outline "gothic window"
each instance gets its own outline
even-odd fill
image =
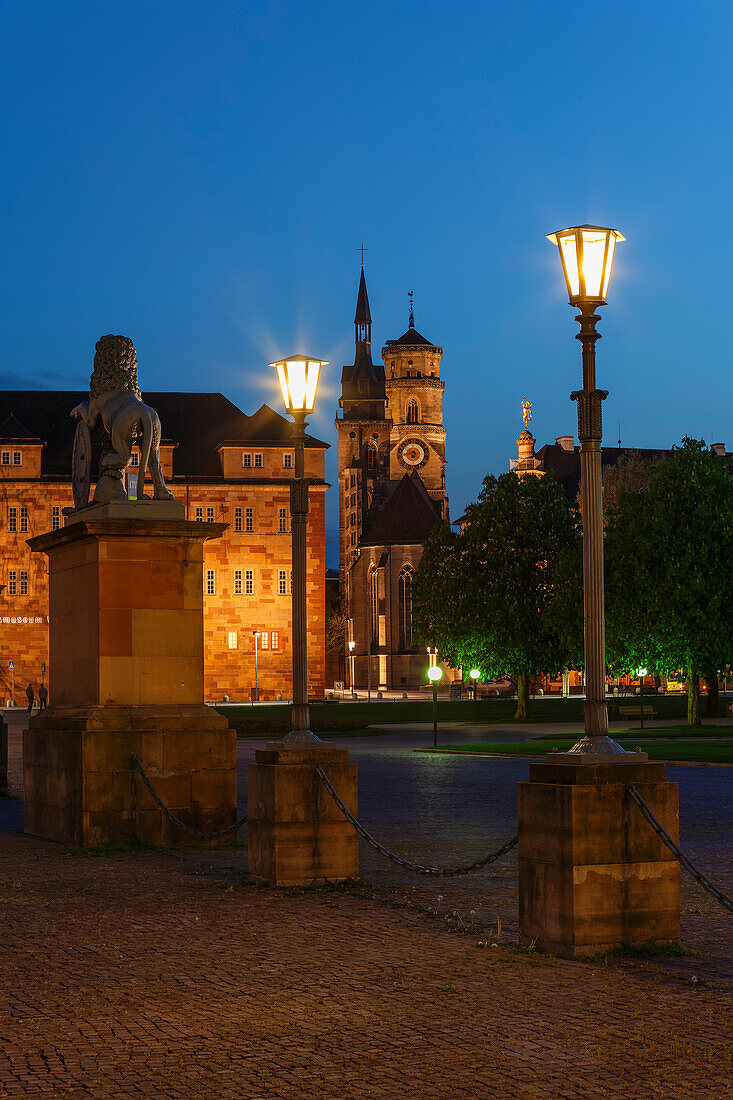
[[[367,446],[366,451],[366,469],[368,474],[374,474],[377,469],[378,457],[377,448],[374,443],[370,442]]]
[[[370,617],[371,644],[373,648],[379,644],[379,612],[378,589],[378,575],[376,567],[372,567],[369,572],[368,587],[368,594]]]
[[[417,400],[412,397],[408,402],[406,408],[406,423],[411,424],[419,423],[419,406]]]
[[[400,647],[405,648],[412,646],[412,595],[411,591],[413,574],[412,568],[406,563],[399,575],[398,582],[399,626]]]

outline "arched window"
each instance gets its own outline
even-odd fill
[[[379,612],[378,589],[378,576],[376,567],[372,566],[369,572],[368,585],[368,595],[370,619],[371,646],[373,648],[378,645],[379,637]]]
[[[417,400],[412,397],[408,402],[406,408],[406,423],[411,424],[419,423],[419,406]]]
[[[377,472],[378,458],[378,454],[376,444],[372,442],[367,444],[366,451],[366,468],[367,474],[373,474]]]
[[[412,646],[412,586],[413,572],[410,564],[405,564],[398,577],[399,629],[400,647],[407,648]]]

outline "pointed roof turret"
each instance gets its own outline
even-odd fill
[[[362,325],[371,324],[371,318],[363,264],[362,265],[358,293],[355,320],[356,325]]]
[[[385,381],[383,364],[373,364],[371,356],[371,318],[363,264],[362,262],[355,317],[355,359],[353,365],[344,366],[342,370],[342,392],[339,404],[348,416],[361,416],[372,419],[383,418],[385,401]]]

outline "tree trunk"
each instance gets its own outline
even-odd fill
[[[514,716],[516,720],[527,720],[529,716],[530,697],[529,692],[529,675],[521,671],[517,677],[517,708]]]
[[[719,688],[717,671],[710,671],[705,674],[705,681],[707,692],[706,717],[717,717],[719,713]]]
[[[688,705],[688,725],[697,726],[701,725],[699,689],[699,674],[692,672],[692,670],[688,670],[687,679]]]

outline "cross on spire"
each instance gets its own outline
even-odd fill
[[[362,245],[356,250],[361,252],[361,265],[363,269],[364,263],[364,253],[369,250],[362,244]]]

